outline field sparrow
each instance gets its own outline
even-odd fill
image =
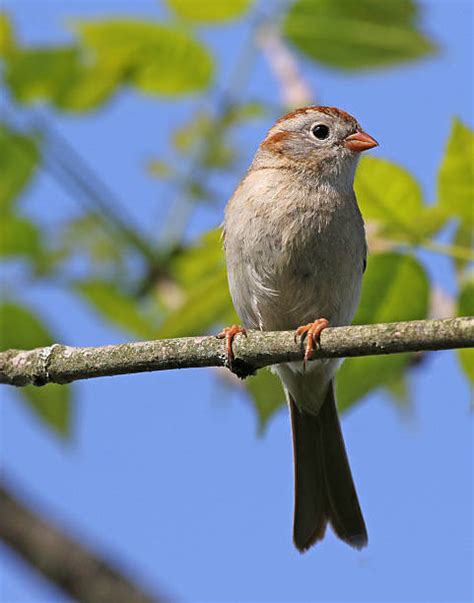
[[[249,170],[227,205],[224,226],[225,251],[231,297],[244,327],[228,327],[219,336],[226,336],[229,355],[233,337],[247,328],[266,330],[296,330],[297,336],[306,337],[305,360],[272,367],[283,383],[291,415],[294,455],[295,497],[293,536],[296,547],[303,552],[323,538],[328,522],[341,540],[359,549],[367,545],[367,532],[355,489],[339,423],[334,392],[334,377],[339,363],[337,359],[309,361],[320,333],[326,326],[350,325],[358,303],[367,250],[363,222],[353,190],[353,180],[360,152],[377,146],[377,142],[362,130],[357,121],[347,113],[334,107],[312,106],[288,113],[275,123],[258,149]]]

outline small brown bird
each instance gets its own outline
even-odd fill
[[[294,544],[302,552],[323,538],[327,524],[331,524],[337,536],[353,547],[362,548],[367,544],[367,533],[352,477],[339,422],[334,393],[334,378],[339,363],[338,359],[318,360],[307,363],[321,331],[328,325],[337,326],[350,324],[357,308],[367,252],[364,227],[353,189],[354,176],[360,152],[377,146],[377,142],[362,130],[357,121],[347,113],[334,107],[312,106],[288,113],[275,123],[260,146],[246,175],[237,188],[226,208],[224,227],[225,250],[231,296],[244,327],[265,330],[296,330],[296,334],[307,338],[305,361],[276,365],[274,369],[283,383],[290,410],[293,436],[295,488]],[[230,350],[232,339],[243,328],[234,327],[223,330]]]

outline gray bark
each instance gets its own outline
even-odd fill
[[[225,342],[213,336],[204,336],[121,344],[98,347],[72,347],[58,344],[28,351],[10,350],[0,353],[0,383],[20,386],[53,383],[63,384],[78,380],[105,376],[182,368],[226,366]],[[314,358],[359,356],[408,352],[441,350],[474,346],[474,316],[439,320],[427,320],[330,328],[322,331],[319,348],[315,351]],[[294,340],[294,332],[271,332],[249,331],[247,338],[240,334],[234,339],[235,371],[242,376],[262,367],[289,361],[302,360],[304,351],[304,342]]]

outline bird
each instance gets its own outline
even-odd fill
[[[303,553],[324,537],[328,523],[339,539],[360,550],[368,544],[367,530],[349,465],[336,405],[334,382],[340,359],[311,359],[323,328],[350,324],[358,306],[362,279],[367,261],[367,247],[363,219],[352,187],[360,153],[378,146],[377,141],[363,130],[356,119],[342,109],[329,106],[308,106],[291,111],[276,121],[257,150],[250,166],[225,208],[223,236],[229,288],[233,303],[242,324],[224,328],[217,336],[225,339],[229,365],[232,361],[232,342],[239,333],[246,334],[248,328],[266,331],[295,330],[295,335],[305,341],[304,360],[275,365],[272,369],[279,377],[285,392],[291,418],[294,466],[294,502],[293,543]]]

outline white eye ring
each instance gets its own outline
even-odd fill
[[[325,124],[320,123],[316,123],[311,126],[310,131],[313,137],[317,139],[318,140],[326,140],[330,135],[330,131],[329,127]]]

